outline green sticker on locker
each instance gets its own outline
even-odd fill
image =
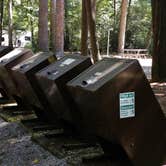
[[[128,92],[124,93],[120,93],[119,97],[120,109],[120,119],[127,118],[135,117],[135,92]]]

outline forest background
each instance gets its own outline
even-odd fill
[[[127,24],[126,29],[125,48],[147,48],[151,53],[152,43],[152,28],[151,0],[130,0],[128,5]],[[116,54],[118,47],[118,37],[120,18],[121,4],[122,0],[96,0],[96,34],[99,45],[99,49],[101,54],[106,54],[108,45],[108,37],[109,39],[109,50],[111,54]],[[29,31],[31,34],[31,43],[27,44],[26,47],[32,48],[33,51],[38,51],[38,30],[39,8],[39,4],[38,0],[13,0],[13,12],[12,23],[14,41],[18,35],[24,31]],[[71,52],[80,51],[81,43],[80,45],[81,39],[81,0],[65,0],[65,17],[64,40],[64,49]],[[8,2],[4,0],[3,11],[3,30],[8,30],[9,18],[8,7]],[[50,26],[51,12],[51,0],[50,0],[48,8],[48,16],[49,24]],[[51,36],[51,29],[48,29],[50,38],[49,42],[49,46],[50,50],[52,49]]]

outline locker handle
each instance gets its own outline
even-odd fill
[[[24,64],[19,67],[22,69],[23,69],[29,66],[28,62],[27,64]]]
[[[53,71],[48,71],[47,74],[50,75],[55,75],[59,72],[56,70],[51,70]]]

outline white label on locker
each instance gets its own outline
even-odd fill
[[[120,109],[120,119],[127,118],[135,117],[135,92],[128,92],[124,93],[120,93],[119,97]]]
[[[62,62],[60,66],[69,65],[73,63],[73,62],[77,60],[70,58],[69,58],[67,59],[66,60]]]

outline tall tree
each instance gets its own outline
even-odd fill
[[[8,0],[8,14],[9,18],[8,27],[8,34],[9,46],[12,47],[13,47],[13,18],[12,5],[13,1],[12,0]]]
[[[118,44],[118,53],[122,53],[124,52],[125,42],[125,36],[126,28],[127,12],[128,4],[128,0],[122,0],[121,7],[121,13],[120,22],[119,29]]]
[[[0,0],[0,46],[2,42],[2,36],[3,22],[3,12],[4,0]]]
[[[100,56],[98,52],[98,48],[96,34],[96,0],[86,0],[85,3],[86,7],[87,17],[88,24],[90,35],[90,41],[92,53],[92,55],[94,62],[98,62],[96,61],[100,60]]]
[[[153,50],[152,55],[153,59],[152,72],[152,78],[154,81],[165,80],[166,80],[166,46],[165,48],[166,42],[166,22],[165,24],[166,18],[166,11],[165,9],[166,5],[166,1],[164,0],[152,0],[152,12],[153,30]]]
[[[56,40],[55,42],[56,38],[55,39],[56,31],[56,19],[55,21],[56,15],[56,0],[50,0],[50,21],[51,25],[50,23],[50,28],[51,34],[50,32],[51,38],[51,46],[53,51],[55,52],[56,50],[55,46]]]
[[[114,16],[114,29],[116,25],[116,18],[117,12],[116,14],[117,10],[116,12],[117,8],[116,10],[117,6],[116,8],[116,2],[117,4],[116,0],[114,0],[113,3]]]
[[[35,22],[34,24],[35,20],[33,14],[34,16],[34,10],[32,6],[34,6],[34,1],[30,0],[32,1],[27,1],[28,11],[29,11],[28,16],[29,14],[28,20],[30,24],[31,39],[32,46],[33,52],[35,48],[35,46],[34,31],[34,29],[35,25],[34,27]]]
[[[64,27],[65,25],[64,32],[64,50],[65,50],[69,51],[70,49],[70,39],[71,41],[70,36],[71,35],[70,30],[71,30],[70,25],[71,24],[72,24],[70,20],[69,22],[70,18],[71,16],[72,18],[72,15],[70,11],[73,11],[73,9],[71,9],[71,2],[69,0],[65,0],[65,17],[64,15],[65,19],[64,21],[65,21],[64,25],[65,23]],[[69,23],[70,21],[70,24]]]
[[[82,15],[81,19],[82,17],[81,21],[82,19],[81,26],[81,54],[84,55],[88,55],[88,26],[87,17],[87,13],[86,9],[85,0],[82,0]]]
[[[48,31],[48,0],[39,0],[39,32],[38,37],[39,45],[39,49],[43,51],[47,51],[49,50],[49,46]]]
[[[56,44],[55,42],[56,48],[56,57],[59,58],[63,57],[64,55],[64,11],[65,13],[64,8],[65,1],[63,0],[56,0]]]

